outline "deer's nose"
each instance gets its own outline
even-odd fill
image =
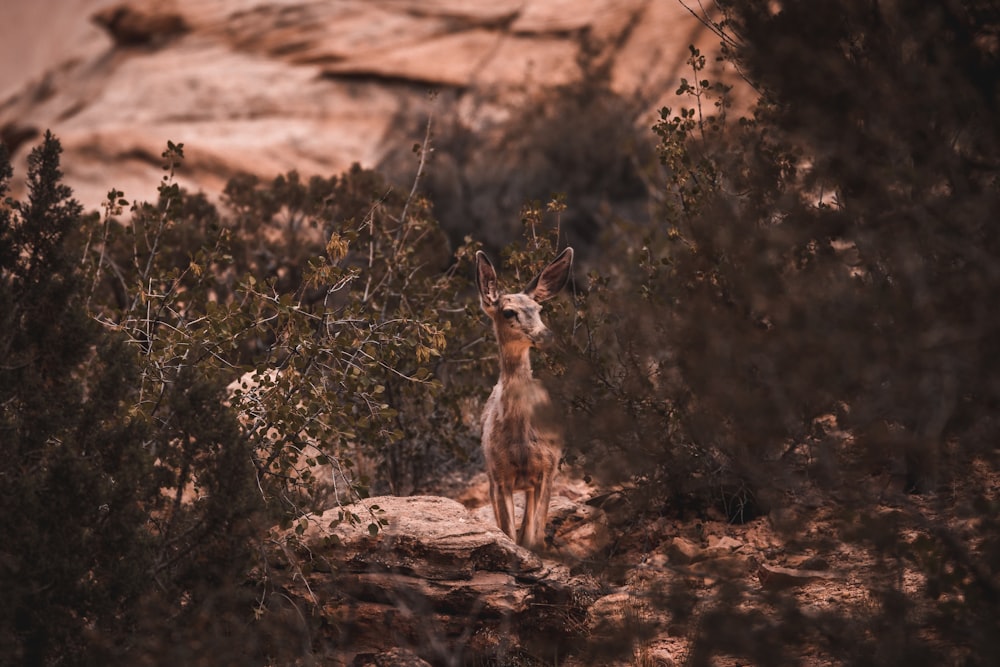
[[[535,347],[542,349],[550,346],[554,338],[554,335],[550,329],[543,329],[532,336],[532,341]]]

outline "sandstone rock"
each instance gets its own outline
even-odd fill
[[[625,665],[638,664],[647,665],[670,664],[653,660],[652,649],[648,644],[648,638],[662,634],[665,617],[663,611],[656,608],[650,598],[638,589],[626,588],[597,599],[588,611],[586,622],[593,643],[600,646],[600,652],[606,656],[618,652],[626,656],[642,657],[637,663],[620,658],[610,663],[602,659],[601,664]],[[665,655],[660,651],[655,651],[659,658],[669,657],[669,651]]]
[[[675,661],[669,649],[665,647],[654,646],[649,649],[644,656],[645,662],[641,663],[653,667],[674,667]]]
[[[649,4],[640,0],[626,0],[611,4],[601,0],[550,0],[546,2],[526,3],[511,24],[511,30],[518,33],[569,33],[591,28],[597,31],[597,37],[604,37],[621,34],[626,25],[643,6]]]
[[[766,589],[773,590],[779,590],[801,586],[817,581],[837,580],[837,575],[828,572],[815,570],[805,570],[761,564],[757,574],[762,586]]]
[[[65,180],[86,207],[98,208],[111,186],[124,190],[129,199],[153,199],[160,176],[159,156],[168,139],[185,144],[186,159],[178,179],[183,187],[216,195],[234,172],[248,171],[266,179],[295,168],[304,175],[340,173],[356,162],[372,168],[401,146],[412,145],[405,120],[420,127],[430,110],[479,130],[523,100],[581,76],[577,58],[585,48],[598,47],[598,61],[611,63],[611,85],[619,94],[648,101],[649,116],[635,120],[644,127],[664,101],[671,105],[679,76],[687,76],[688,43],[712,50],[717,39],[678,3],[643,0],[499,0],[485,4],[450,0],[346,0],[334,3],[251,0],[173,0],[169,3],[152,0],[34,0],[8,7],[7,24],[19,27],[0,42],[0,125],[17,149],[12,195],[22,196],[26,154],[25,138],[50,127],[63,142]],[[450,92],[430,105],[427,87]]]
[[[138,9],[127,4],[122,4],[101,10],[93,16],[93,20],[107,30],[117,46],[161,46],[169,40],[189,31],[189,27],[181,15],[167,11],[158,11],[158,7],[150,7],[148,11]]]
[[[711,536],[708,539],[708,546],[703,550],[702,554],[704,558],[715,558],[727,556],[743,547],[743,544],[737,540],[726,536],[721,537]]]
[[[688,565],[704,557],[700,547],[687,539],[675,536],[668,547],[667,552],[671,562],[675,565]]]
[[[522,646],[554,646],[581,636],[580,620],[599,595],[599,585],[589,577],[572,575],[567,567],[545,560],[515,545],[492,524],[480,521],[458,502],[438,497],[378,497],[309,517],[306,528],[286,534],[291,541],[287,554],[285,590],[302,605],[320,608],[320,618],[340,629],[338,651],[373,655],[362,660],[375,660],[388,646],[408,649],[421,659],[437,664],[460,655],[465,662],[482,662],[506,642]],[[374,535],[367,525],[385,518],[387,524]],[[472,627],[478,629],[475,641],[468,635]]]
[[[517,546],[497,528],[476,519],[461,504],[446,498],[431,496],[398,497],[382,496],[345,508],[335,508],[311,519],[301,541],[310,549],[322,549],[332,542],[339,542],[332,552],[341,563],[349,563],[352,569],[363,571],[371,569],[400,572],[436,580],[468,580],[479,570],[515,573],[526,573],[541,570],[543,566],[540,557]],[[369,532],[368,525],[384,517],[389,523],[374,536]],[[356,525],[344,520],[343,516],[352,514],[361,519]]]
[[[659,620],[657,612],[646,598],[631,590],[623,590],[603,596],[596,600],[588,611],[587,618],[588,627],[599,636],[620,636],[624,634],[634,634],[641,629],[648,629],[658,624]]]
[[[387,80],[408,80],[416,83],[465,88],[485,79],[501,86],[531,81],[525,73],[544,72],[545,81],[558,85],[567,82],[580,72],[575,63],[576,45],[563,39],[509,35],[491,30],[475,29],[458,33],[432,37],[425,41],[404,45],[382,53],[365,54],[323,67],[324,74],[333,77],[369,76]]]
[[[692,573],[714,578],[737,578],[745,575],[749,568],[749,559],[745,556],[734,553],[744,545],[740,542],[727,536],[720,537],[712,536],[708,538],[708,547],[702,548],[684,537],[675,537],[667,547],[667,557],[673,566],[685,566]]]
[[[560,496],[555,496],[550,506],[550,524],[554,527],[553,551],[561,557],[573,561],[585,560],[599,555],[612,542],[606,515],[601,509]]]
[[[801,555],[797,556],[792,556],[788,557],[787,562],[790,567],[802,570],[808,570],[825,571],[830,569],[830,563],[825,557],[818,555]]]

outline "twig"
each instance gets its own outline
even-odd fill
[[[416,195],[426,162],[427,156],[430,151],[430,142],[431,136],[433,115],[429,114],[427,120],[424,139],[420,149],[420,157],[416,174],[408,197],[403,207],[400,218],[400,230],[405,229],[405,224],[410,204]]]

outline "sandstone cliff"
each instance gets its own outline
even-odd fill
[[[694,42],[711,52],[717,41],[681,3],[661,0],[498,0],[486,4],[451,0],[344,0],[337,2],[234,0],[116,0],[87,0],[67,5],[56,0],[41,0],[8,8],[0,53],[0,133],[16,156],[16,170],[23,178],[26,149],[41,132],[50,127],[63,141],[66,178],[86,207],[97,207],[113,185],[132,198],[152,198],[159,178],[159,154],[168,139],[185,144],[188,157],[181,183],[214,195],[233,172],[248,171],[266,178],[295,168],[303,174],[340,172],[354,162],[375,167],[391,152],[421,139],[408,129],[422,124],[432,103],[436,114],[460,117],[475,132],[512,105],[527,104],[534,93],[581,77],[580,59],[585,53],[609,66],[613,90],[640,99],[650,111],[671,97],[679,77],[685,75],[688,45]],[[647,127],[653,115],[638,121]],[[427,91],[441,93],[433,101]]]

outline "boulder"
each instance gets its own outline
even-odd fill
[[[308,517],[296,529],[285,533],[284,588],[298,606],[317,609],[321,625],[337,628],[335,649],[349,659],[353,655],[364,661],[359,664],[376,664],[381,651],[396,647],[434,664],[451,661],[480,663],[506,650],[550,650],[580,640],[588,608],[599,596],[599,585],[591,577],[573,574],[565,565],[546,560],[520,547],[490,523],[480,520],[459,503],[443,497],[377,497]],[[315,635],[330,636],[317,628]]]
[[[302,542],[310,551],[330,547],[329,555],[357,570],[371,571],[372,567],[437,580],[468,580],[478,571],[514,573],[534,573],[543,567],[541,559],[531,552],[518,547],[497,528],[481,521],[459,503],[443,497],[429,496],[396,497],[382,496],[341,508],[335,508],[308,519],[308,525],[301,537]],[[373,535],[370,525],[382,521],[388,522]]]

